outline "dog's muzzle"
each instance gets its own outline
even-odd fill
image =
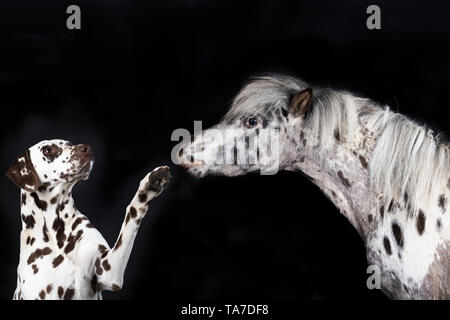
[[[78,145],[76,146],[75,146],[72,152],[72,160],[78,160],[80,164],[79,169],[79,170],[76,174],[76,176],[88,176],[92,168],[94,160],[93,152],[92,151],[92,147],[88,145]]]

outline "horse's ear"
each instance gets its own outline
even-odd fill
[[[305,114],[311,103],[313,93],[311,88],[308,88],[301,91],[294,96],[291,101],[290,108],[290,112],[294,117],[298,117],[304,114]]]
[[[6,173],[6,177],[10,178],[18,187],[27,191],[32,192],[37,190],[41,184],[36,171],[32,163],[30,157],[28,149],[27,152],[17,158],[17,159],[11,166]]]

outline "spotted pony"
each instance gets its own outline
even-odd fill
[[[395,299],[450,299],[450,214],[448,210],[448,200],[450,196],[450,157],[449,145],[430,130],[389,109],[370,100],[347,92],[312,86],[301,80],[289,76],[271,75],[254,79],[241,90],[221,122],[181,145],[176,161],[184,166],[193,176],[219,175],[234,176],[262,170],[276,163],[279,170],[302,171],[331,200],[358,232],[365,244],[368,263],[379,267],[381,274],[381,288],[388,297]],[[277,152],[267,152],[275,148],[268,146],[268,139],[258,139],[253,148],[249,148],[249,141],[261,135],[264,130],[278,131]],[[211,130],[222,131],[233,139],[212,137],[205,138]],[[269,156],[272,161],[254,161],[259,159]],[[223,143],[232,140],[245,143]],[[235,161],[222,161],[223,156]]]
[[[94,228],[87,218],[76,209],[72,195],[72,189],[78,181],[87,180],[93,167],[94,160],[91,147],[87,145],[73,145],[67,141],[54,139],[41,142],[31,147],[13,163],[6,174],[21,190],[21,209],[22,229],[20,237],[20,257],[17,272],[17,287],[12,298],[16,300],[40,299],[102,299],[101,290],[121,290],[125,270],[139,226],[147,211],[149,202],[159,195],[170,180],[170,172],[168,167],[160,167],[147,174],[140,183],[139,188],[127,209],[120,233],[115,245],[111,248],[98,230]]]

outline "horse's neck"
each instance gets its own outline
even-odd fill
[[[301,154],[298,154],[292,164],[285,169],[290,170],[299,170],[312,178],[312,182],[316,184],[336,206],[355,228],[365,241],[372,231],[378,218],[377,212],[378,202],[377,196],[370,186],[368,165],[370,157],[370,148],[366,148],[354,147],[361,144],[355,143],[351,145],[336,142],[336,145],[329,148],[311,147]]]

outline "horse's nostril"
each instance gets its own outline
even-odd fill
[[[190,157],[190,160],[193,164],[194,162],[194,157],[192,154]]]
[[[179,154],[178,153],[179,157],[181,157],[183,156],[183,149],[180,149]]]

